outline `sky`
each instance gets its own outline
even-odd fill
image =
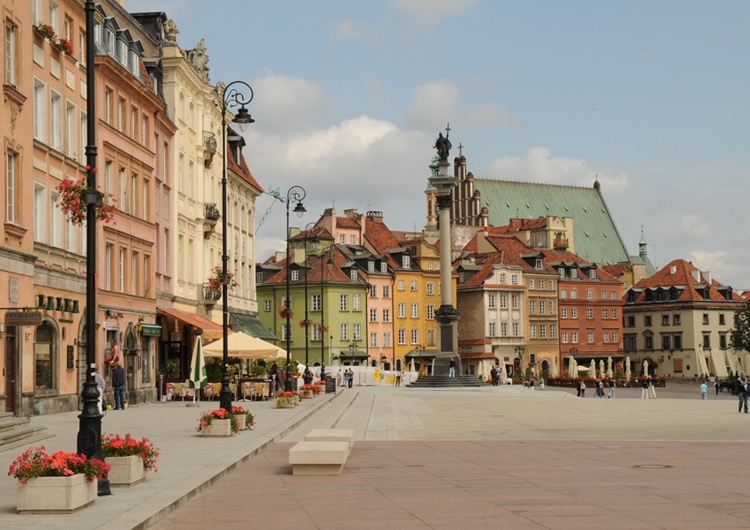
[[[211,83],[241,80],[253,86],[254,98],[249,109],[256,121],[247,133],[245,155],[251,171],[264,190],[286,194],[292,186],[304,187],[306,213],[300,221],[292,215],[292,227],[316,221],[325,208],[383,211],[385,223],[393,230],[421,230],[425,224],[425,194],[435,138],[450,122],[451,162],[461,143],[468,169],[475,177],[589,186],[598,178],[606,202],[630,254],[637,255],[642,230],[652,263],[661,268],[674,259],[685,259],[734,289],[750,289],[750,251],[744,207],[750,204],[750,67],[750,3],[745,0],[630,0],[626,2],[590,0],[236,0],[124,0],[128,11],[163,11],[178,24],[180,47],[190,50],[203,37],[208,51]],[[266,193],[257,199],[257,262],[284,248],[285,206]]]

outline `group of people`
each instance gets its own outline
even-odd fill
[[[642,390],[641,395],[641,399],[656,399],[656,393],[654,383],[652,378],[650,375],[642,379],[641,384],[641,388]]]
[[[614,378],[609,378],[606,382],[601,380],[596,383],[594,397],[605,398],[605,384],[607,385],[608,389],[607,399],[615,399],[615,392],[616,384]],[[585,397],[586,386],[584,380],[579,380],[577,387],[577,397]]]
[[[125,370],[121,365],[120,352],[120,348],[115,339],[112,339],[110,343],[111,347],[110,352],[110,357],[105,360],[104,364],[110,367],[111,375],[111,383],[113,390],[114,406],[114,410],[124,410],[125,406]],[[103,414],[105,409],[104,394],[107,387],[105,378],[102,375],[97,365],[94,369],[94,378],[99,392],[98,405],[99,414]]]

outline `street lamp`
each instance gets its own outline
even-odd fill
[[[305,299],[304,306],[305,341],[305,366],[309,367],[309,328],[310,324],[309,320],[308,299],[308,243],[308,232],[314,228],[316,223],[311,221],[305,228],[304,236],[305,254],[304,271],[305,269],[304,280],[304,295]],[[317,244],[319,241],[316,233],[312,239],[313,244]]]
[[[300,217],[307,211],[302,202],[306,195],[305,189],[300,186],[293,186],[287,191],[286,200],[286,298],[284,303],[286,320],[286,368],[285,391],[292,391],[291,365],[290,353],[291,345],[291,314],[290,291],[290,226],[289,221],[290,205],[293,200],[296,203],[293,211]]]
[[[351,364],[353,367],[354,363],[355,355],[358,349],[358,345],[355,343],[351,343],[348,347],[352,357]]]
[[[97,259],[96,244],[96,208],[102,204],[101,194],[97,189],[96,177],[97,167],[95,84],[95,24],[94,17],[96,6],[94,1],[87,0],[85,5],[86,19],[86,32],[87,128],[86,163],[88,190],[83,194],[86,207],[86,320],[86,378],[81,394],[83,409],[79,417],[79,429],[77,437],[77,453],[82,454],[89,458],[104,460],[101,445],[101,431],[102,415],[98,408],[99,391],[95,379],[96,357],[96,263]],[[107,476],[98,481],[98,496],[112,495]]]
[[[321,249],[320,258],[321,273],[320,284],[320,294],[321,298],[320,303],[321,316],[320,321],[321,347],[321,379],[325,380],[325,336],[326,332],[324,324],[324,254]],[[331,253],[329,250],[327,264],[330,266],[333,262],[333,258]]]
[[[232,413],[232,394],[230,390],[230,380],[228,368],[228,324],[229,320],[228,297],[228,257],[227,196],[227,122],[227,113],[229,108],[241,106],[233,120],[243,132],[249,124],[254,122],[246,107],[253,99],[253,91],[249,84],[242,81],[233,81],[224,87],[223,91],[220,95],[221,99],[216,99],[216,104],[221,106],[222,118],[222,144],[223,154],[222,195],[222,280],[223,324],[222,330],[223,338],[222,377],[220,395],[220,407],[229,413]],[[249,92],[249,96],[245,96],[245,92]],[[237,84],[238,88],[231,88]]]

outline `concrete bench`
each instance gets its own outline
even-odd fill
[[[329,441],[344,442],[348,443],[349,450],[352,450],[354,439],[354,429],[312,429],[305,437],[305,441]]]
[[[292,475],[318,476],[323,475],[340,475],[350,452],[348,443],[340,441],[305,441],[296,443],[289,451],[289,462],[293,467]]]

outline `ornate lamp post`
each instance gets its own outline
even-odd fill
[[[223,152],[222,201],[222,276],[224,280],[222,284],[223,338],[222,375],[220,395],[220,407],[231,414],[232,408],[232,394],[230,390],[230,380],[228,368],[228,324],[229,320],[228,297],[228,284],[226,280],[228,271],[228,257],[227,212],[227,148],[226,144],[227,128],[227,113],[230,108],[239,106],[240,108],[233,120],[244,131],[247,125],[254,122],[246,107],[253,100],[253,91],[249,84],[242,81],[233,81],[224,87],[219,99],[216,100],[216,104],[221,106],[222,118],[222,146]],[[245,96],[248,91],[250,96]],[[238,88],[233,88],[236,84]]]
[[[286,316],[286,327],[285,331],[286,337],[286,368],[285,391],[292,391],[291,364],[290,352],[291,346],[291,336],[292,332],[291,325],[290,277],[291,276],[290,265],[290,226],[289,221],[290,207],[291,201],[295,202],[294,212],[300,217],[307,211],[302,202],[306,196],[305,190],[300,186],[293,186],[287,191],[286,202],[286,296],[284,305]]]
[[[97,165],[95,85],[95,26],[94,15],[97,8],[92,0],[87,0],[85,5],[86,17],[87,115],[88,113],[86,156],[88,189],[84,194],[83,199],[86,204],[86,252],[86,379],[81,394],[83,409],[79,417],[79,429],[77,437],[77,452],[89,458],[104,460],[101,445],[101,431],[102,415],[98,409],[99,392],[95,380],[96,356],[96,264],[97,257],[96,244],[96,208],[102,204],[102,195],[97,189],[96,177]],[[106,477],[98,482],[98,495],[103,496],[112,494]]]
[[[358,350],[358,345],[355,343],[351,343],[348,347],[352,357],[351,363],[352,367],[354,365],[355,355]]]

